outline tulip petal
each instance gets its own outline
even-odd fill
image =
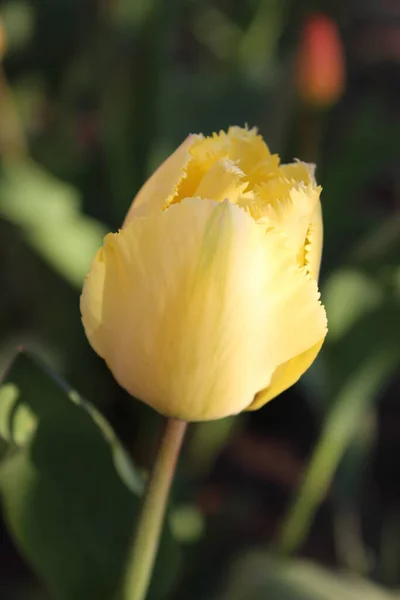
[[[104,248],[102,246],[97,252],[91,264],[89,273],[86,275],[83,289],[85,293],[81,293],[80,306],[81,314],[86,316],[84,325],[86,334],[94,350],[101,356],[103,344],[102,338],[103,326],[102,320],[103,300],[103,296],[100,290],[96,289],[97,282],[104,286],[105,273]]]
[[[279,157],[271,154],[261,135],[259,135],[256,128],[251,129],[236,127],[230,127],[228,132],[221,131],[199,141],[193,148],[192,152],[199,165],[204,165],[205,172],[218,160],[222,158],[227,158],[235,162],[240,169],[249,177],[254,169],[260,164],[266,163],[275,169],[279,163]]]
[[[188,164],[192,159],[190,152],[190,148],[204,137],[200,135],[190,135],[184,141],[176,150],[175,152],[166,159],[146,182],[139,191],[133,201],[124,221],[123,227],[125,227],[134,216],[142,216],[161,209],[170,202],[172,198],[176,195],[177,189],[180,183],[186,176],[186,169]]]
[[[301,354],[278,366],[275,371],[267,388],[261,391],[256,395],[254,400],[247,410],[256,410],[260,408],[268,402],[296,383],[303,374],[304,374],[314,361],[320,350],[325,338],[325,334],[319,342]]]
[[[316,186],[315,173],[315,164],[311,163],[307,163],[297,160],[295,162],[281,165],[280,170],[281,177],[288,180],[291,180],[297,183],[302,183],[306,185],[313,184],[311,185]]]
[[[226,135],[230,140],[229,158],[237,163],[246,176],[248,183],[249,189],[253,190],[262,182],[267,180],[272,177],[277,176],[279,165],[279,156],[275,154],[271,154],[261,135],[259,135],[256,128],[249,130],[245,128],[234,127],[230,127]]]
[[[82,319],[88,337],[93,347],[106,361],[118,382],[129,392],[164,414],[192,421],[215,419],[238,413],[251,405],[256,394],[270,385],[277,367],[314,347],[326,334],[326,313],[320,303],[316,282],[295,265],[291,251],[285,245],[285,238],[278,231],[260,226],[240,206],[190,197],[164,211],[133,219],[117,234],[108,234],[86,280],[81,301]]]
[[[310,226],[306,237],[305,252],[305,264],[308,271],[313,279],[318,280],[322,252],[323,240],[323,227],[321,203],[319,201],[311,218]]]
[[[231,160],[224,158],[215,163],[204,176],[193,196],[205,199],[210,198],[220,202],[226,199],[235,204],[239,198],[244,197],[247,184],[244,180],[244,174]]]
[[[258,220],[266,220],[287,236],[287,241],[294,253],[300,266],[306,265],[305,252],[306,239],[312,216],[316,212],[321,189],[311,184],[306,186],[303,182],[298,183],[292,180],[277,178],[261,185],[258,189],[258,196],[260,200],[255,206],[254,218]]]
[[[200,136],[190,148],[191,159],[185,167],[186,175],[182,177],[177,187],[177,193],[169,199],[169,204],[177,203],[187,197],[194,197],[198,188],[201,184],[204,177],[208,177],[208,173],[218,163],[225,160],[234,165],[243,173],[243,181],[247,183],[242,190],[253,191],[260,183],[278,175],[279,157],[271,154],[262,137],[257,133],[257,129],[251,129],[236,127],[231,127],[227,132],[221,131],[205,138]],[[210,198],[216,199],[213,189]]]

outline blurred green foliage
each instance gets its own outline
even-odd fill
[[[94,220],[81,214],[78,195],[75,189],[56,179],[37,165],[26,161],[20,161],[16,163],[4,164],[0,192],[0,212],[2,216],[18,226],[24,238],[61,276],[79,289],[90,265],[90,261],[101,244],[106,231],[104,227]]]
[[[62,381],[46,372],[28,356],[20,354],[14,362],[0,391],[0,432],[9,445],[0,467],[0,491],[3,499],[5,516],[11,530],[27,558],[59,598],[66,599],[101,598],[105,600],[114,596],[121,580],[142,490],[142,481],[109,425],[92,406],[84,401]],[[178,558],[176,547],[166,531],[156,569],[152,594],[156,599],[170,584]],[[168,554],[168,566],[161,559],[163,552]]]
[[[242,558],[236,566],[236,571],[232,576],[226,593],[221,600],[264,600],[268,598],[278,598],[282,600],[335,600],[339,597],[348,600],[397,600],[400,596],[382,590],[377,586],[359,577],[343,573],[332,573],[323,568],[300,561],[296,563],[279,562],[262,553],[254,553]]]
[[[175,484],[170,512],[151,593],[151,599],[328,600],[335,598],[395,599],[399,594],[383,587],[400,585],[400,490],[398,381],[400,322],[399,124],[396,94],[400,75],[398,60],[382,57],[382,45],[358,38],[363,22],[368,36],[369,14],[356,2],[249,0],[240,3],[233,0],[91,0],[2,0],[0,14],[6,37],[6,51],[0,76],[0,374],[5,373],[18,345],[24,344],[48,366],[19,353],[0,390],[0,489],[4,520],[0,550],[0,596],[12,600],[111,598],[125,569],[142,483],[159,429],[159,418],[126,396],[88,346],[80,324],[79,295],[85,273],[105,231],[118,229],[135,193],[155,167],[190,132],[219,130],[232,124],[258,126],[273,151],[289,161],[296,157],[314,160],[323,192],[325,239],[321,287],[331,329],[319,359],[297,386],[254,415],[193,427]],[[320,9],[339,21],[348,62],[347,92],[341,103],[329,111],[314,112],[298,103],[295,87],[296,47],[304,14]],[[275,556],[296,552],[329,565],[331,570],[293,558]],[[67,379],[90,404],[54,375],[54,370]],[[380,24],[379,2],[370,1]],[[302,430],[307,443],[299,450]]]

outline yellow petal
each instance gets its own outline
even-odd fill
[[[316,344],[301,354],[278,366],[273,375],[270,383],[268,387],[257,394],[253,402],[248,408],[248,410],[257,410],[297,382],[302,375],[304,374],[314,361],[321,348],[325,338],[325,333],[321,340]]]
[[[248,182],[249,189],[254,190],[256,186],[272,177],[277,176],[279,164],[279,159],[278,155],[272,155],[262,137],[255,128],[250,130],[237,127],[230,127],[227,136],[230,140],[229,158],[237,163],[241,170],[246,174],[246,178]]]
[[[315,165],[298,161],[290,164],[282,165],[257,185],[254,194],[248,197],[244,195],[238,198],[238,204],[247,210],[253,217],[257,221],[277,228],[286,235],[288,244],[291,248],[300,266],[308,266],[311,262],[310,272],[318,274],[322,245],[322,224],[319,199],[321,189],[316,183],[314,174]]]
[[[217,161],[222,158],[227,158],[235,162],[240,169],[248,176],[260,163],[279,164],[279,158],[275,155],[271,154],[261,135],[258,135],[257,130],[237,127],[230,127],[228,132],[221,131],[199,141],[192,149],[192,153],[198,163],[204,165],[205,171]]]
[[[190,152],[190,148],[204,137],[200,135],[189,135],[173,154],[168,157],[145,183],[139,191],[133,201],[124,221],[123,227],[125,227],[134,216],[141,216],[157,210],[161,210],[164,206],[168,204],[177,193],[177,189],[182,179],[186,177],[186,169],[188,164],[192,159]]]
[[[221,131],[205,138],[199,137],[190,147],[189,151],[192,158],[185,166],[186,174],[181,180],[177,188],[177,193],[170,197],[169,204],[178,203],[185,197],[194,197],[204,177],[208,176],[209,171],[218,163],[225,160],[234,165],[243,173],[243,180],[247,184],[242,188],[252,192],[257,185],[278,174],[279,157],[271,154],[262,137],[258,135],[257,130],[237,127],[231,127],[227,132]],[[209,197],[215,199],[213,192]]]
[[[82,296],[81,294],[80,305],[81,313],[84,317],[85,321],[84,325],[86,334],[94,350],[101,356],[103,356],[102,351],[103,345],[102,336],[104,329],[102,321],[103,299],[102,293],[98,293],[94,286],[98,282],[104,282],[105,278],[105,271],[104,250],[102,246],[97,252],[91,264],[89,274],[86,276]],[[105,241],[108,237],[106,235]]]
[[[262,221],[264,219],[286,235],[288,243],[301,266],[305,265],[306,261],[305,254],[305,248],[307,235],[313,215],[316,214],[319,202],[320,188],[311,184],[306,186],[303,182],[297,183],[293,180],[277,178],[261,185],[258,189],[259,200],[255,208],[255,218]]]
[[[311,218],[311,222],[309,228],[306,238],[305,251],[305,264],[308,271],[313,279],[318,280],[321,261],[323,241],[323,227],[321,203],[319,201]]]
[[[280,174],[284,179],[291,180],[298,183],[302,183],[306,185],[313,184],[311,185],[316,186],[315,175],[315,164],[307,163],[298,160],[294,162],[286,164],[280,166]]]
[[[195,197],[199,197],[205,199],[210,198],[220,202],[226,199],[233,203],[237,202],[238,198],[244,195],[247,184],[244,180],[244,173],[229,159],[224,158],[217,161],[208,171],[204,176],[194,194]]]
[[[92,346],[104,358],[119,383],[132,394],[166,415],[193,421],[213,419],[235,414],[250,406],[257,392],[268,387],[277,367],[313,347],[324,337],[326,330],[325,312],[320,304],[316,283],[297,267],[279,232],[272,230],[266,231],[238,206],[191,198],[160,212],[141,218],[132,218],[125,229],[106,237],[103,250],[98,254],[86,279],[81,302],[83,324]]]

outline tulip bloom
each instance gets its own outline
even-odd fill
[[[86,334],[95,351],[103,358],[122,387],[164,415],[191,421],[211,420],[258,408],[296,382],[317,356],[327,332],[326,314],[320,302],[317,281],[322,249],[322,226],[319,188],[316,184],[313,166],[298,162],[280,166],[278,155],[272,155],[257,131],[232,127],[227,131],[208,137],[192,135],[164,162],[139,191],[119,232],[107,235],[90,268],[81,297],[81,313]]]

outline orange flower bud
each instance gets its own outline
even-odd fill
[[[1,61],[6,53],[7,47],[7,40],[5,28],[2,19],[0,19],[0,61]]]
[[[297,60],[297,87],[300,98],[306,104],[318,108],[328,108],[337,102],[343,94],[345,83],[345,62],[343,44],[336,23],[329,17],[323,14],[314,13],[306,19],[300,38]]]

